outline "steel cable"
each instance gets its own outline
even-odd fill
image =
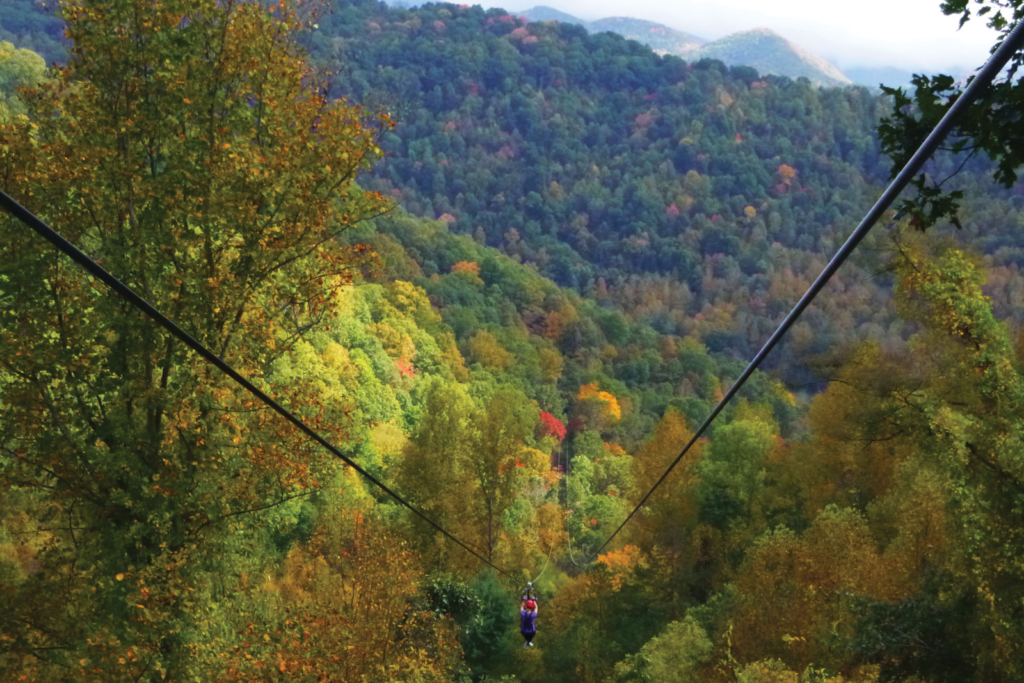
[[[249,381],[219,357],[161,313],[129,287],[115,277],[36,216],[5,193],[0,190],[0,203],[10,214],[35,231],[87,271],[132,305],[161,326],[182,342],[300,430],[355,470],[369,481],[426,522],[436,530],[484,563],[511,579],[510,573],[499,567],[442,527],[343,453],[299,418]]]

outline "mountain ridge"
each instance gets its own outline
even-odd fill
[[[589,22],[551,7],[542,5],[539,5],[518,14],[532,22],[557,21],[561,23],[572,24],[588,27]]]
[[[658,52],[681,55],[705,45],[708,41],[701,37],[650,21],[628,17],[617,16],[602,19],[586,24],[587,28],[593,32],[609,31],[647,45]]]
[[[661,53],[680,55],[709,43],[705,38],[652,21],[625,16],[614,16],[588,21],[548,6],[540,5],[516,14],[532,22],[557,21],[561,23],[578,25],[583,27],[592,33],[611,32],[646,45]]]
[[[810,52],[768,28],[758,28],[732,34],[703,46],[689,53],[690,58],[704,58],[717,59],[729,66],[749,66],[757,69],[759,73],[786,76],[793,78],[806,77],[816,84],[828,86],[852,85],[853,81],[825,59]]]
[[[693,61],[706,58],[720,60],[728,66],[749,66],[757,69],[760,74],[784,76],[792,78],[806,77],[814,83],[823,86],[853,85],[854,81],[825,59],[796,44],[768,28],[760,28],[733,33],[714,41],[655,22],[629,17],[617,16],[587,21],[548,6],[537,6],[517,14],[531,21],[555,21],[582,26],[591,33],[607,31],[647,45],[660,54],[672,54]]]

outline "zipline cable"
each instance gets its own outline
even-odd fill
[[[599,553],[613,540],[667,477],[754,372],[845,261],[901,192],[918,173],[952,129],[957,121],[1004,68],[1015,53],[1024,46],[1024,21],[1022,19],[993,54],[936,126],[832,259],[710,414],[700,426],[680,453],[627,517],[597,551]]]
[[[119,280],[19,203],[0,190],[0,204],[13,216],[35,231],[112,290],[162,327],[257,398],[368,480],[453,542],[481,561],[509,578],[513,578],[510,573],[499,567],[442,527],[343,453],[300,419],[250,382],[215,354],[161,313],[129,287]]]
[[[550,552],[545,555],[545,563],[540,573],[536,578],[529,582],[531,586],[535,584],[542,577],[546,571],[548,567],[550,559]]]

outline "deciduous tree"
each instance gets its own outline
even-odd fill
[[[372,122],[346,102],[329,102],[294,40],[300,22],[285,5],[171,0],[163,2],[67,2],[62,10],[73,45],[71,62],[53,79],[21,95],[31,117],[0,125],[0,185],[197,338],[259,383],[270,362],[331,313],[332,290],[348,282],[364,250],[339,248],[335,236],[386,205],[380,197],[356,188],[353,175],[377,157],[376,133],[388,120]],[[53,537],[29,557],[31,570],[3,586],[2,667],[42,680],[121,680],[160,675],[178,679],[202,675],[193,656],[202,608],[240,581],[235,561],[242,548],[227,541],[260,518],[257,513],[318,490],[332,478],[335,466],[327,456],[95,282],[10,216],[0,219],[0,402],[4,412],[0,434],[0,494]],[[308,384],[279,388],[263,386],[336,441],[342,432]]]

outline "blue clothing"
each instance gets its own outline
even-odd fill
[[[536,614],[531,610],[521,610],[521,633],[526,634],[532,634],[536,632],[535,620]]]

